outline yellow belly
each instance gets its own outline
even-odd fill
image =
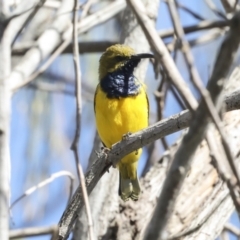
[[[109,148],[115,143],[121,140],[124,134],[129,132],[133,133],[138,131],[148,126],[148,102],[146,94],[144,89],[142,86],[140,93],[136,96],[132,96],[124,98],[116,99],[111,99],[107,98],[105,93],[98,86],[96,91],[95,100],[95,107],[96,123],[98,132],[101,139],[104,144]],[[128,163],[130,164],[136,162],[139,158],[141,154],[141,148],[138,151],[131,153],[123,158],[120,163]]]

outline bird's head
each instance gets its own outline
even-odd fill
[[[136,54],[134,50],[130,47],[125,45],[115,44],[117,45],[113,45],[106,49],[106,50],[103,54],[100,59],[99,70],[99,79],[101,80],[109,73],[111,73],[121,69],[122,68],[127,67],[128,71],[132,71],[133,73],[134,68],[137,66],[141,59],[146,58],[153,58],[153,55],[148,53]]]

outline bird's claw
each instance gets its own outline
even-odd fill
[[[122,140],[128,140],[130,136],[132,133],[130,132],[128,132],[122,136]]]
[[[101,151],[100,152],[96,152],[98,158],[100,158],[102,157],[106,160],[106,164],[108,164],[108,159],[107,161],[108,154],[110,150],[109,148],[105,147],[101,147]]]
[[[110,150],[109,148],[102,146],[101,149],[102,153],[108,154]]]

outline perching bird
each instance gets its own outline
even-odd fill
[[[149,105],[144,85],[134,76],[134,70],[143,58],[153,58],[153,55],[148,53],[136,54],[132,48],[118,44],[110,47],[104,52],[100,59],[99,72],[99,83],[96,89],[94,102],[94,106],[97,129],[102,142],[108,148],[122,139],[125,134],[136,132],[148,126]],[[137,174],[137,169],[138,161],[141,155],[142,149],[138,149],[124,157],[117,165],[120,172],[120,177],[119,194],[124,201],[131,199],[136,201],[139,197],[140,191],[140,187]]]

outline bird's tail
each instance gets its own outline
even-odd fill
[[[119,194],[123,201],[127,201],[130,199],[137,201],[139,197],[141,190],[139,182],[137,175],[136,178],[132,179],[128,178],[124,178],[120,172],[119,189]]]

